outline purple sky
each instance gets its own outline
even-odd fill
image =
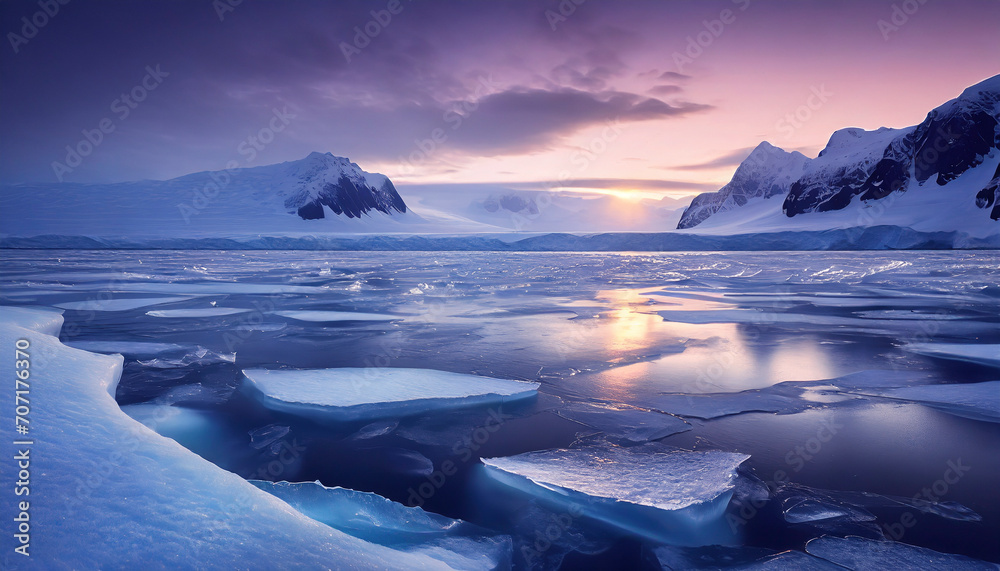
[[[686,195],[725,183],[742,157],[761,140],[814,155],[838,127],[901,127],[919,122],[930,109],[1000,70],[1000,1],[729,1],[624,2],[565,0],[563,20],[558,1],[516,2],[343,2],[246,0],[219,16],[216,7],[227,0],[98,2],[74,0],[43,19],[38,2],[0,2],[0,24],[6,39],[0,58],[0,108],[5,132],[0,142],[0,171],[4,182],[57,180],[89,182],[173,177],[195,171],[220,169],[232,160],[251,166],[298,159],[315,150],[345,156],[400,183],[527,183],[571,179],[565,186],[636,196]],[[108,133],[75,168],[68,163],[66,145],[75,146],[103,120]],[[377,34],[346,58],[344,49],[366,25]],[[21,41],[23,18],[49,21]],[[396,10],[385,26],[373,24],[371,11]],[[134,90],[145,99],[131,107],[119,98]],[[147,78],[147,65],[166,74]],[[56,160],[72,169],[52,169]]]

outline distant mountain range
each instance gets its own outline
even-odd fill
[[[835,132],[822,152],[812,160],[762,142],[738,168],[731,181],[719,191],[696,196],[680,218],[677,229],[710,234],[734,234],[767,231],[820,230],[892,225],[923,231],[961,231],[980,237],[1000,233],[1000,83],[1000,74],[966,89],[959,97],[932,110],[921,124],[903,129],[882,128],[871,132],[852,127]]]
[[[201,172],[169,180],[104,184],[50,183],[6,185],[0,188],[0,247],[198,247],[382,249],[663,249],[1000,248],[1000,75],[966,89],[959,97],[931,111],[921,124],[903,129],[843,129],[836,132],[815,159],[762,142],[737,169],[731,181],[720,190],[695,197],[688,206],[673,198],[635,200],[560,190],[511,189],[500,185],[410,185],[403,193],[419,212],[414,212],[386,175],[367,173],[349,159],[315,152],[300,160],[265,166]],[[447,240],[400,239],[352,241],[343,234],[450,236]],[[621,230],[646,234],[612,234]]]

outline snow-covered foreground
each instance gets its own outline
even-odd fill
[[[368,568],[372,569],[405,568],[445,569],[450,567],[429,555],[402,552],[351,537],[303,515],[234,474],[222,470],[171,440],[160,436],[122,413],[112,396],[121,374],[123,357],[96,355],[64,346],[57,339],[63,320],[58,312],[4,308],[0,324],[0,343],[5,347],[3,368],[14,371],[14,348],[18,340],[27,340],[26,353],[31,357],[29,433],[23,437],[31,444],[15,445],[5,441],[5,459],[27,450],[33,487],[28,496],[3,495],[4,514],[20,513],[17,502],[27,501],[30,524],[27,543],[4,533],[4,569],[91,569],[104,568],[181,569]],[[15,410],[12,391],[3,392],[4,410]],[[13,552],[23,542],[29,556]]]
[[[579,254],[527,253],[77,252],[6,252],[0,266],[0,308],[5,346],[31,338],[31,559],[5,554],[4,568],[329,568],[450,566],[454,568],[575,569],[811,569],[911,567],[995,569],[1000,518],[994,484],[1000,476],[996,346],[1000,345],[1000,262],[992,252]],[[5,437],[3,475],[16,453]],[[2,508],[15,515],[14,495],[6,494]],[[10,390],[0,404],[15,411]],[[13,350],[2,365],[14,371]]]

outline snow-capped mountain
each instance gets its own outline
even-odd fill
[[[678,230],[696,226],[717,212],[730,210],[744,206],[750,200],[756,198],[770,198],[777,195],[783,196],[787,194],[792,183],[800,177],[808,159],[799,152],[787,152],[765,141],[759,144],[741,164],[730,182],[719,191],[701,194],[694,198],[683,214],[677,226]]]
[[[0,226],[6,235],[23,236],[47,234],[104,236],[224,236],[277,233],[400,231],[426,222],[412,213],[386,176],[366,172],[346,158],[315,152],[300,160],[265,166],[201,172],[165,181],[145,181],[105,184],[54,183],[6,185],[0,194]]]
[[[879,225],[894,225],[922,231],[964,231],[975,237],[1000,233],[1000,74],[966,89],[960,96],[931,111],[920,125],[902,129],[883,128],[873,131],[847,127],[834,133],[821,153],[815,159],[793,160],[792,155],[764,143],[738,168],[731,182],[717,192],[698,195],[682,216],[677,229],[724,234],[777,230],[817,230]]]
[[[387,176],[365,172],[346,158],[314,152],[301,161],[287,163],[287,169],[280,176],[277,194],[285,199],[284,206],[305,220],[325,218],[324,205],[335,214],[357,219],[373,210],[386,214],[405,213],[408,209]]]

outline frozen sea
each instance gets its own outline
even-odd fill
[[[480,459],[588,445],[734,452],[750,456],[741,469],[748,481],[771,488],[770,500],[758,503],[738,492],[731,505],[732,545],[754,555],[802,547],[823,534],[887,539],[994,562],[1000,561],[1000,430],[996,383],[1000,378],[1000,255],[993,252],[548,253],[429,252],[4,251],[0,264],[0,304],[63,308],[62,342],[88,351],[124,354],[125,367],[115,400],[140,422],[169,406],[170,418],[156,423],[157,430],[225,469],[254,480],[313,482],[368,492],[513,536],[516,568],[639,569],[657,558],[657,542],[580,519],[560,520],[558,510],[506,489],[485,477]],[[243,369],[420,368],[539,383],[538,397],[497,405],[330,423],[266,407],[248,389]],[[537,543],[549,521],[571,521],[548,546]],[[813,504],[845,511],[843,517],[818,517]],[[446,461],[457,470],[440,478]]]

